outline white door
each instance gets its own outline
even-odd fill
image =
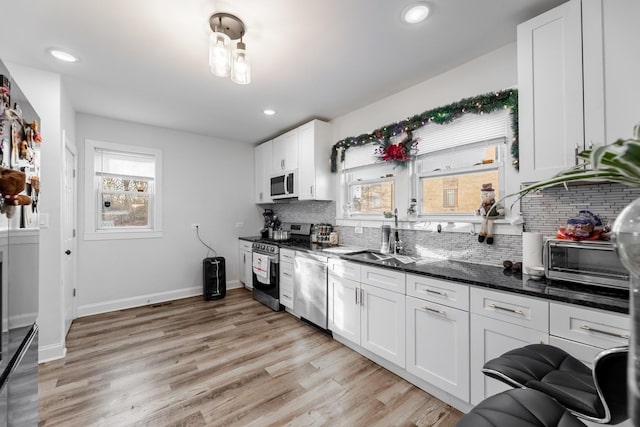
[[[63,211],[63,263],[62,267],[63,273],[64,305],[65,309],[64,318],[65,336],[68,331],[74,318],[77,317],[76,296],[76,253],[77,249],[76,228],[77,192],[77,178],[76,174],[77,164],[77,152],[75,148],[65,135],[64,172],[63,170],[64,178],[63,186],[64,190]]]
[[[469,401],[469,313],[461,310],[406,296],[407,340],[407,351],[406,370],[411,373],[465,401]],[[437,345],[437,351],[433,350]]]
[[[402,368],[405,368],[405,333],[406,329],[405,310],[405,295],[365,284],[360,284],[363,291],[361,302],[361,346],[366,349],[394,363]]]
[[[483,374],[481,370],[485,362],[500,356],[506,352],[529,344],[548,343],[549,337],[546,333],[471,313],[470,332],[470,361],[471,403],[476,405],[486,398],[512,388],[505,384]]]
[[[360,344],[360,321],[361,317],[360,308],[360,291],[359,284],[352,280],[329,275],[328,277],[329,297],[329,306],[328,327],[332,332],[341,336],[357,344]]]

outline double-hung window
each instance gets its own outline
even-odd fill
[[[390,166],[385,164],[369,164],[348,169],[343,171],[343,176],[345,180],[346,197],[345,198],[345,209],[349,215],[373,215],[380,216],[385,212],[392,212],[395,207],[395,177]]]
[[[86,144],[86,153],[85,157],[87,169],[86,179],[87,195],[85,222],[85,239],[97,239],[159,237],[162,229],[161,216],[161,178],[162,152],[154,149],[88,140]]]
[[[504,138],[494,140],[447,149],[425,155],[418,160],[420,172],[418,176],[419,213],[423,215],[449,215],[453,216],[474,215],[480,203],[480,196],[482,184],[491,183],[495,191],[496,201],[502,194],[503,182],[502,175],[504,151]]]

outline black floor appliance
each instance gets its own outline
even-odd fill
[[[224,298],[226,294],[226,285],[225,262],[224,257],[212,257],[203,259],[203,295],[205,300],[212,300]]]

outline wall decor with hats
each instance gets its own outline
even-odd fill
[[[6,216],[9,220],[9,228],[38,228],[38,204],[40,193],[40,175],[41,153],[40,146],[42,138],[39,132],[40,126],[38,116],[19,88],[11,78],[4,64],[0,63],[0,214]]]

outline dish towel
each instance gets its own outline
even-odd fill
[[[268,256],[256,253],[253,253],[252,264],[252,269],[254,274],[256,274],[258,281],[264,284],[269,284],[270,268],[270,260]]]

